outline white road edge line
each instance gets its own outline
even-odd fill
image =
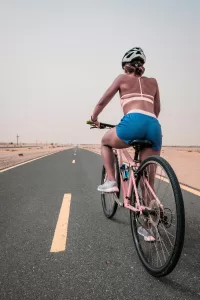
[[[2,173],[11,169],[18,167],[22,165],[27,164],[36,160],[42,159],[43,158],[57,153],[60,152],[65,151],[63,150],[59,151],[56,152],[52,153],[51,153],[41,156],[38,157],[30,160],[26,161],[23,162],[7,168],[0,170],[0,173]]]

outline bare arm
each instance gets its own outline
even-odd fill
[[[113,82],[111,85],[104,94],[97,104],[93,112],[92,117],[93,120],[96,120],[98,116],[104,108],[110,101],[119,90],[120,85],[121,81],[122,75],[119,75]]]
[[[159,88],[156,80],[157,89],[154,99],[154,112],[157,118],[158,118],[160,111],[160,99]]]

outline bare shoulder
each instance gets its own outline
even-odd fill
[[[126,74],[119,74],[116,78],[116,80],[118,80],[122,81],[126,79],[128,75]]]
[[[113,83],[119,85],[125,81],[127,76],[126,74],[122,74],[118,75],[115,79]]]
[[[156,78],[151,77],[147,77],[143,76],[143,78],[147,79],[149,82],[157,86],[158,86],[158,84]]]

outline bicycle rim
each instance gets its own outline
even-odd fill
[[[107,218],[111,218],[115,215],[118,205],[116,201],[115,202],[116,197],[119,198],[120,192],[120,178],[118,161],[117,156],[114,156],[115,171],[115,175],[116,181],[118,185],[119,191],[118,193],[101,193],[101,198],[103,211],[105,215]],[[104,183],[107,177],[106,171],[104,167],[104,165],[102,169],[102,173],[101,184],[103,184]]]
[[[183,199],[179,183],[173,170],[166,160],[158,156],[152,156],[143,161],[138,171],[137,184],[137,189],[141,205],[147,206],[151,209],[150,213],[140,215],[137,213],[131,211],[130,215],[131,219],[131,228],[136,248],[140,259],[147,270],[150,273],[154,276],[159,277],[169,274],[175,267],[180,257],[184,241],[185,225],[185,217]],[[138,233],[142,227],[142,234],[144,227],[149,234],[155,241],[149,242],[144,240],[144,236]],[[148,182],[154,187],[154,191],[161,204],[154,198],[148,186]],[[131,204],[136,206],[134,193],[131,200]],[[151,177],[153,173],[155,176]]]

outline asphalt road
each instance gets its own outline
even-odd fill
[[[90,300],[96,300],[163,299],[200,299],[200,198],[183,190],[186,213],[186,230],[185,243],[181,258],[175,270],[167,277],[160,279],[154,278],[145,271],[140,262],[133,244],[129,221],[129,211],[120,208],[112,220],[107,220],[103,214],[100,199],[100,195],[96,188],[100,181],[102,164],[101,157],[94,153],[77,148],[75,157],[73,148],[32,162],[7,171],[0,174],[0,300],[21,299]],[[63,198],[66,193],[71,193],[71,200],[66,249],[62,252],[50,252],[53,238]],[[75,164],[71,163],[75,158]]]

